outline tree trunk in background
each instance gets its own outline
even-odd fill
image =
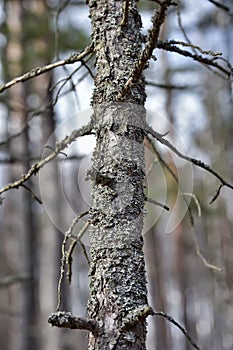
[[[123,1],[97,1],[93,0],[89,2],[92,25],[94,45],[96,49],[96,69],[95,86],[93,98],[94,118],[94,127],[96,131],[96,147],[93,154],[93,164],[88,176],[92,184],[92,202],[90,212],[91,230],[90,228],[92,261],[90,271],[90,297],[88,307],[89,318],[96,320],[102,329],[97,338],[90,334],[89,349],[145,349],[146,327],[146,321],[139,322],[128,329],[124,329],[124,324],[147,305],[147,296],[144,259],[142,247],[143,243],[142,237],[144,197],[143,189],[144,165],[143,126],[145,122],[145,114],[143,106],[145,100],[144,83],[143,79],[133,87],[124,99],[125,104],[116,103],[119,90],[125,83],[138,59],[141,48],[142,38],[140,33],[141,25],[141,20],[136,7],[137,1],[130,1],[129,6],[127,26],[121,27],[120,23],[123,17]]]
[[[23,323],[24,326],[18,329],[18,337],[11,337],[11,348],[21,348],[26,350],[38,348],[38,339],[35,327],[37,320],[37,305],[36,300],[39,298],[37,294],[38,290],[37,279],[35,271],[37,262],[37,255],[36,236],[37,232],[35,219],[32,208],[32,197],[25,191],[21,193],[20,198],[14,194],[12,199],[15,206],[14,214],[16,218],[12,219],[12,229],[16,232],[16,242],[19,242],[16,254],[22,256],[21,263],[15,266],[15,274],[26,274],[29,278],[22,286],[13,299],[11,307],[15,308],[20,300]],[[6,4],[7,24],[7,28],[9,40],[7,47],[7,61],[8,73],[9,79],[18,74],[22,74],[25,68],[24,42],[23,19],[23,7],[21,2],[10,2]],[[13,124],[18,122],[22,126],[27,120],[27,104],[26,100],[28,92],[28,84],[24,84],[12,89],[10,93],[9,118]],[[27,130],[26,130],[22,137],[14,141],[14,143],[10,144],[11,154],[21,154],[28,160],[31,155],[31,144]],[[26,172],[30,165],[30,161],[26,160],[23,164],[21,171],[18,167],[12,169],[11,175],[14,179],[18,177],[19,172]],[[29,180],[28,186],[33,190],[33,182]],[[16,220],[19,220],[20,224],[18,225]],[[18,238],[22,235],[22,239]]]

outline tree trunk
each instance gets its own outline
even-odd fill
[[[126,82],[139,56],[142,47],[141,20],[136,7],[137,1],[130,2],[102,0],[98,1],[92,0],[89,3],[93,32],[93,39],[96,50],[96,68],[95,87],[93,97],[94,121],[94,128],[96,132],[96,147],[93,154],[92,168],[87,175],[92,184],[92,200],[90,215],[91,256],[90,281],[91,293],[88,308],[89,318],[97,321],[100,328],[98,335],[90,334],[89,349],[141,349],[145,349],[146,324],[143,317],[143,311],[147,305],[147,295],[142,237],[144,198],[143,186],[144,176],[144,166],[143,125],[145,125],[145,113],[143,105],[145,100],[145,88],[143,76],[140,78],[124,97],[124,101],[119,102],[119,93]]]

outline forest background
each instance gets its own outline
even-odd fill
[[[232,322],[233,290],[233,235],[232,192],[224,187],[214,203],[209,203],[215,195],[220,182],[215,177],[180,160],[161,146],[157,155],[146,145],[148,195],[171,208],[169,212],[149,202],[146,207],[147,214],[144,231],[145,251],[150,304],[157,310],[164,311],[182,325],[203,349],[221,350],[231,350],[233,342]],[[57,285],[60,272],[61,248],[64,235],[74,217],[88,210],[90,199],[88,182],[83,180],[90,165],[91,152],[94,146],[94,136],[86,136],[73,144],[66,152],[44,168],[37,177],[31,178],[26,187],[11,190],[1,195],[0,218],[0,336],[2,349],[85,349],[87,345],[87,333],[83,331],[62,330],[49,327],[46,319],[55,310],[57,301]],[[233,148],[232,95],[231,82],[224,74],[178,54],[156,49],[156,58],[146,71],[148,121],[161,133],[168,131],[170,140],[184,152],[207,163],[232,183]],[[53,147],[55,140],[60,140],[74,129],[86,124],[91,114],[90,105],[95,67],[93,55],[88,60],[57,68],[33,79],[14,86],[0,95],[0,188],[17,179],[37,160]],[[54,0],[22,1],[6,0],[0,2],[0,49],[1,61],[0,78],[2,84],[36,67],[60,60],[75,52],[84,49],[90,42],[91,25],[88,16],[88,8],[84,1],[58,1]],[[204,49],[222,53],[223,57],[232,63],[233,45],[232,1],[225,1],[222,9],[209,1],[181,1],[177,10],[170,11],[160,37],[189,42]],[[85,316],[88,296],[88,263],[83,248],[88,254],[89,242],[88,233],[83,237],[83,246],[77,245],[73,255],[73,277],[71,286],[64,280],[62,286],[62,307],[76,315]],[[164,318],[149,318],[147,349],[192,349],[184,335]],[[180,197],[176,182],[162,162],[160,156],[176,172],[190,205],[195,222],[196,232],[192,229],[184,201]],[[149,1],[139,1],[145,34],[150,25],[151,14],[156,5]],[[194,47],[187,47],[187,51],[210,56]]]

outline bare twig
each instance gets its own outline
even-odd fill
[[[28,192],[29,192],[33,199],[35,199],[39,204],[43,204],[41,199],[27,186],[25,184],[21,184],[21,188],[22,187]]]
[[[161,316],[168,320],[169,322],[173,324],[180,329],[180,330],[184,335],[189,342],[195,349],[200,350],[202,349],[193,341],[193,340],[189,334],[185,329],[185,328],[178,323],[175,319],[165,313],[161,311],[152,311],[154,312],[150,315],[159,316]]]
[[[164,41],[166,42],[159,41],[157,45],[157,48],[166,50],[167,51],[174,52],[179,54],[185,57],[189,57],[196,61],[216,68],[220,71],[227,75],[227,79],[228,77],[229,79],[232,74],[232,67],[231,67],[229,62],[228,61],[228,66],[229,70],[226,69],[222,66],[215,62],[216,57],[212,59],[207,58],[200,55],[195,54],[185,50],[180,49],[179,47],[173,44],[169,41]]]
[[[220,194],[221,190],[224,185],[222,184],[221,183],[216,191],[215,195],[213,197],[210,201],[209,204],[211,204],[217,199]]]
[[[56,143],[56,146],[54,151],[48,156],[40,161],[33,164],[26,174],[23,174],[20,179],[17,180],[7,185],[0,189],[0,195],[5,192],[13,188],[17,188],[23,184],[30,178],[34,175],[43,167],[52,160],[57,157],[58,154],[70,144],[75,141],[76,141],[77,137],[87,135],[91,132],[92,128],[92,121],[80,129],[76,130],[73,131],[70,135],[65,137],[62,141]]]
[[[215,170],[211,168],[206,164],[200,160],[195,159],[190,157],[183,154],[174,146],[167,140],[160,136],[161,134],[158,133],[149,126],[145,128],[145,131],[155,137],[157,140],[170,149],[179,157],[205,170],[213,175],[220,180],[220,181],[222,185],[227,187],[233,189],[233,185],[231,184],[218,174]]]
[[[198,240],[196,229],[194,225],[194,222],[191,223],[194,233],[194,241],[195,245],[196,253],[202,261],[206,267],[207,267],[213,270],[218,272],[222,272],[223,270],[223,269],[215,265],[208,262],[206,258],[205,258],[201,252],[200,247]],[[192,220],[193,222],[193,217]]]
[[[175,40],[171,40],[168,42],[172,45],[180,45],[184,47],[189,47],[196,50],[205,55],[209,55],[217,58],[223,54],[220,52],[214,52],[211,50],[204,50],[200,47],[190,42],[186,42]]]
[[[182,32],[185,39],[190,45],[191,43],[191,41],[188,36],[183,26],[181,17],[180,6],[181,8],[180,0],[178,0],[177,12],[178,24],[180,28],[181,32]]]
[[[230,8],[222,3],[218,2],[220,1],[212,0],[208,0],[209,2],[222,9],[226,11],[226,12],[230,12]]]
[[[81,53],[76,53],[67,58],[47,65],[42,67],[37,67],[26,73],[21,76],[15,78],[7,83],[3,85],[0,85],[0,93],[8,89],[12,86],[20,82],[23,82],[28,80],[45,73],[51,70],[60,66],[63,66],[67,64],[72,64],[81,60],[88,55],[93,51],[93,44],[91,44],[85,48]]]
[[[98,329],[99,329],[97,322],[93,320],[86,320],[82,318],[73,316],[70,312],[66,312],[58,311],[60,312],[52,313],[49,318],[48,321],[52,326],[60,327],[58,328],[80,329],[87,330],[93,333],[94,334],[98,333]]]
[[[185,192],[182,194],[188,196],[192,197],[195,203],[197,208],[198,216],[201,217],[201,208],[200,203],[197,197],[194,193]]]
[[[66,253],[67,272],[67,275],[68,283],[71,284],[72,276],[72,259],[73,261],[72,255],[75,248],[77,244],[81,239],[84,234],[87,230],[90,224],[89,222],[86,222],[83,227],[78,234],[71,244],[68,251]],[[85,253],[84,254],[85,256]]]
[[[139,322],[140,322],[150,315],[153,316],[161,316],[165,318],[170,322],[180,329],[183,334],[184,334],[186,338],[193,347],[198,350],[201,350],[198,346],[193,340],[189,334],[185,329],[183,326],[182,326],[173,318],[165,313],[161,311],[154,311],[150,306],[146,305],[130,312],[123,321],[123,325],[122,330],[127,330],[134,326]]]
[[[65,270],[65,266],[67,263],[67,259],[66,244],[69,238],[70,239],[72,237],[72,233],[75,226],[78,222],[80,219],[88,214],[88,212],[84,212],[75,218],[72,222],[69,228],[66,232],[62,243],[62,255],[61,262],[60,273],[57,290],[57,303],[56,310],[57,312],[60,308],[61,302],[61,286],[63,279]]]
[[[8,138],[2,141],[0,141],[0,146],[7,145],[11,140],[20,136],[25,132],[28,127],[28,125],[30,121],[33,117],[35,115],[33,115],[23,124],[22,129],[17,132],[13,134],[8,136]]]
[[[209,263],[206,258],[205,258],[201,252],[197,236],[197,234],[195,226],[193,214],[188,202],[187,201],[184,195],[188,193],[183,193],[183,191],[181,186],[179,183],[177,175],[175,173],[170,167],[164,160],[158,151],[156,147],[152,141],[148,136],[147,139],[151,146],[154,152],[157,156],[159,160],[164,166],[172,176],[175,181],[179,187],[181,191],[181,192],[184,196],[183,198],[187,207],[189,219],[190,221],[191,227],[193,231],[194,237],[194,241],[196,253],[199,257],[205,266],[219,272],[223,271],[222,270],[221,268],[215,265]],[[198,208],[199,212],[200,208]],[[197,206],[199,203],[197,204],[196,202]]]
[[[70,0],[66,0],[61,3],[56,12],[55,19],[55,35],[54,39],[55,43],[55,55],[58,60],[59,58],[59,54],[60,38],[59,21],[59,17],[62,12],[67,6],[70,2]]]
[[[170,84],[158,83],[147,80],[146,79],[146,83],[149,87],[150,86],[156,87],[169,90],[183,90],[192,89],[196,87],[197,86],[191,85],[176,85]]]
[[[147,197],[146,200],[148,202],[161,207],[166,210],[169,211],[170,209],[168,206],[162,203],[161,203],[158,201]]]
[[[60,38],[59,21],[59,17],[63,10],[65,10],[65,9],[70,2],[69,0],[65,0],[59,7],[56,13],[55,22],[55,55],[57,60],[60,59],[59,53],[60,45]],[[69,78],[66,80],[70,82],[71,90],[74,94],[75,99],[78,107],[79,107],[79,101],[77,91],[76,92],[74,81],[73,83],[72,75],[70,75],[68,70],[66,66],[64,64],[63,69],[65,73],[66,73]]]

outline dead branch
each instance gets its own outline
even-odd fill
[[[170,209],[168,206],[158,201],[147,197],[146,200],[148,202],[161,207],[166,210],[169,211]]]
[[[63,279],[65,271],[65,267],[67,263],[67,257],[66,244],[69,238],[70,239],[72,237],[72,233],[75,226],[81,218],[88,214],[88,212],[84,212],[75,218],[72,222],[70,226],[66,232],[62,243],[62,257],[61,259],[60,274],[57,289],[57,303],[56,310],[57,312],[60,308],[61,302],[61,286]]]
[[[91,320],[86,320],[82,318],[73,316],[70,312],[66,312],[58,311],[60,312],[53,313],[49,316],[48,323],[59,328],[65,328],[74,329],[87,330],[93,333],[94,334],[98,333],[99,326],[98,325],[95,321]]]
[[[215,195],[213,197],[209,202],[209,204],[211,204],[217,199],[220,194],[221,190],[223,186],[223,184],[220,184],[216,191]]]
[[[73,260],[72,255],[75,248],[77,244],[81,239],[82,237],[89,227],[90,223],[88,222],[86,222],[71,244],[68,251],[66,253],[67,274],[68,283],[71,284],[72,276],[72,262]],[[88,214],[88,212],[84,214]],[[85,253],[84,254],[85,256]]]
[[[225,11],[230,13],[230,8],[227,6],[215,0],[208,0],[209,2],[213,4],[219,8],[220,8]]]
[[[184,47],[189,47],[196,50],[205,55],[209,55],[213,57],[217,57],[222,56],[222,53],[220,52],[214,52],[211,50],[204,50],[200,47],[199,46],[194,44],[189,41],[190,42],[186,42],[177,40],[171,40],[168,42],[172,45],[180,45]]]
[[[165,161],[160,154],[151,139],[147,136],[147,139],[150,144],[152,148],[152,149],[157,156],[159,160],[168,171],[171,175],[177,184],[180,189],[183,196],[184,201],[187,207],[188,214],[190,222],[191,227],[194,235],[194,238],[193,236],[195,247],[196,253],[201,260],[205,266],[215,271],[222,272],[222,268],[219,267],[208,262],[207,260],[202,253],[200,247],[198,240],[197,235],[193,214],[188,202],[184,196],[188,194],[185,192],[183,192],[182,187],[179,182],[177,175],[175,173]],[[195,201],[198,208],[198,212],[200,212],[199,203]],[[194,197],[195,199],[195,195],[193,195]]]
[[[166,42],[159,41],[157,45],[157,48],[162,49],[168,51],[177,53],[185,57],[189,57],[196,61],[197,61],[208,66],[211,66],[216,68],[227,76],[228,80],[231,77],[233,70],[229,62],[227,62],[227,67],[228,65],[229,70],[228,70],[214,61],[219,58],[220,60],[220,57],[215,57],[212,59],[207,58],[190,52],[186,50],[181,49],[177,46],[172,43],[172,41],[164,41]]]
[[[231,189],[233,189],[233,185],[231,184],[222,177],[213,169],[209,166],[200,160],[195,159],[190,157],[183,154],[174,146],[160,134],[153,130],[151,127],[147,126],[145,129],[146,132],[150,134],[154,137],[160,142],[171,150],[179,157],[205,170],[213,175],[221,181],[222,187],[225,186]]]
[[[174,4],[172,0],[165,0],[161,5],[159,10],[155,12],[152,21],[152,27],[149,33],[147,42],[145,47],[138,61],[135,66],[131,75],[125,84],[122,91],[119,92],[117,99],[120,100],[126,95],[132,85],[137,82],[146,66],[147,62],[151,58],[153,51],[157,45],[161,26],[164,22],[166,13],[169,6]]]
[[[146,80],[146,84],[149,86],[157,87],[162,89],[173,90],[186,90],[190,89],[191,90],[195,88],[197,86],[191,85],[175,85],[171,84],[157,83],[152,81]]]
[[[24,184],[22,184],[21,187],[22,187],[30,194],[32,198],[36,200],[39,204],[43,204],[41,199],[27,186]]]
[[[5,192],[11,189],[16,188],[16,189],[23,184],[30,178],[37,173],[40,169],[57,157],[58,154],[70,144],[75,141],[78,137],[90,134],[90,133],[92,129],[92,119],[90,123],[80,129],[76,130],[73,131],[70,135],[65,137],[62,141],[56,143],[56,146],[54,151],[48,156],[40,161],[33,164],[26,174],[24,174],[17,180],[7,185],[0,189],[0,195]]]
[[[173,318],[165,313],[161,311],[155,311],[149,306],[147,305],[143,307],[139,307],[138,309],[131,311],[123,321],[123,325],[122,330],[128,330],[139,322],[140,322],[150,315],[153,316],[161,316],[163,317],[180,329],[181,331],[185,336],[189,342],[195,349],[200,350],[202,350],[198,346],[193,340],[189,334],[185,329],[183,326],[182,326]]]
[[[88,55],[93,52],[93,44],[91,44],[85,48],[81,53],[77,53],[73,54],[68,58],[52,63],[42,67],[37,67],[26,73],[21,76],[15,78],[7,83],[3,85],[0,85],[0,93],[8,89],[12,86],[20,82],[23,82],[38,76],[60,66],[63,66],[67,64],[72,64],[76,62],[80,61]]]
[[[161,316],[168,320],[168,321],[176,326],[176,327],[180,329],[180,330],[184,335],[189,342],[195,349],[200,350],[202,349],[193,341],[193,340],[189,334],[185,329],[185,328],[178,323],[175,319],[165,313],[161,311],[152,311],[154,312],[150,314],[156,316]]]

